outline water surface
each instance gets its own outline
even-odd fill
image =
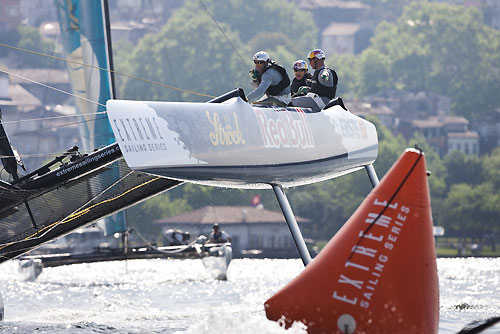
[[[236,259],[230,264],[227,281],[217,281],[208,277],[201,260],[162,260],[158,259],[72,265],[45,269],[35,282],[23,282],[17,274],[17,262],[11,261],[0,265],[0,290],[3,295],[5,307],[5,320],[0,326],[4,333],[32,334],[46,333],[156,333],[201,334],[205,333],[272,334],[306,334],[303,326],[297,325],[288,330],[266,319],[263,307],[265,301],[304,269],[301,260],[265,259]],[[474,258],[458,259],[438,259],[438,270],[440,281],[440,334],[456,333],[470,321],[500,315],[500,259]],[[500,324],[483,333],[500,333]]]

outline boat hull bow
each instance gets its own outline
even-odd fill
[[[239,98],[233,98],[221,104],[108,100],[107,105],[108,115],[114,132],[127,163],[132,169],[174,179],[212,185],[241,188],[262,188],[273,182],[287,187],[312,183],[349,173],[373,162],[378,154],[378,143],[376,130],[373,124],[350,113],[338,105],[321,112],[309,113],[300,108],[258,107],[250,105]]]

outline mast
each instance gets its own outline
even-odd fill
[[[101,0],[101,1],[104,35],[104,43],[107,56],[106,58],[108,71],[107,72],[109,83],[109,99],[116,99],[116,89],[114,71],[114,67],[112,51],[111,26],[110,22],[109,5],[108,0]],[[116,233],[122,233],[122,245],[125,253],[127,251],[128,245],[128,228],[126,211],[124,210],[104,219],[104,229],[105,235],[110,235]]]
[[[92,1],[58,0],[58,14],[64,53],[65,51],[66,58],[93,66],[75,66],[68,62],[68,67],[73,93],[84,97],[87,101],[80,99],[76,99],[77,112],[82,115],[84,122],[81,122],[80,132],[84,151],[91,152],[98,148],[110,145],[116,142],[106,114],[97,114],[105,111],[105,102],[116,97],[115,80],[114,81],[110,20],[108,0]],[[107,235],[126,231],[125,213],[119,213],[105,219],[105,227]],[[117,181],[121,172],[114,167]],[[98,102],[94,103],[86,102],[89,100]]]
[[[106,48],[108,56],[107,58],[108,62],[108,67],[110,71],[108,72],[110,83],[111,83],[110,92],[111,99],[117,99],[116,92],[115,80],[114,71],[114,66],[112,52],[111,28],[110,22],[109,9],[109,5],[108,0],[102,0],[103,16],[104,21],[105,37],[106,35],[105,42]]]

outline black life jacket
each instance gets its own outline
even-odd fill
[[[292,81],[291,88],[291,93],[292,95],[296,93],[297,93],[298,89],[303,86],[310,86],[310,80],[312,77],[313,76],[309,73],[306,73],[301,80],[297,80],[295,77]]]
[[[282,91],[290,85],[290,80],[286,72],[286,69],[275,62],[271,61],[269,65],[267,65],[261,75],[260,72],[257,81],[260,85],[262,78],[262,74],[264,74],[268,69],[272,68],[279,72],[282,76],[282,80],[276,85],[270,85],[268,89],[266,90],[266,94],[269,96],[277,96]]]
[[[217,234],[214,233],[213,236],[215,241],[218,242],[222,242],[222,233],[220,232]]]
[[[311,88],[310,92],[322,97],[334,98],[336,94],[336,89],[338,81],[338,77],[335,71],[327,67],[315,70],[311,83]],[[320,83],[318,79],[319,73],[324,69],[329,71],[333,78],[333,87],[328,87]]]

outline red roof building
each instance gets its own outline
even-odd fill
[[[221,229],[231,235],[232,239],[233,252],[236,257],[239,254],[257,253],[261,252],[270,256],[283,257],[298,257],[298,253],[293,242],[291,235],[282,213],[268,210],[245,206],[208,206],[197,210],[183,214],[155,221],[154,224],[162,224],[164,230],[175,228],[189,232],[192,238],[201,235],[209,236],[212,229],[213,224],[218,223]],[[299,225],[310,223],[309,219],[296,216],[296,219]]]

